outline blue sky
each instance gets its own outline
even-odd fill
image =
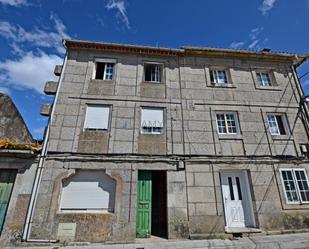
[[[22,114],[30,130],[35,138],[41,139],[47,119],[40,116],[39,111],[41,103],[51,102],[52,98],[44,95],[42,91],[45,81],[56,79],[53,75],[54,64],[61,64],[64,53],[61,42],[62,38],[68,38],[114,42],[179,48],[184,45],[219,47],[228,47],[259,50],[266,47],[276,51],[284,51],[302,53],[309,53],[309,35],[308,31],[309,17],[309,0],[218,0],[214,1],[200,0],[105,0],[55,0],[51,1],[43,0],[0,0],[0,91],[5,92],[11,96]],[[309,95],[309,75],[301,79],[305,90]],[[309,62],[299,69],[300,76],[309,70]]]

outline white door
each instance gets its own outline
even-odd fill
[[[222,194],[223,192],[224,207],[226,223],[227,227],[255,227],[253,215],[252,203],[248,181],[247,175],[245,171],[236,171],[234,172],[222,172],[221,174]]]

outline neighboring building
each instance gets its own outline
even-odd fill
[[[45,142],[47,149],[40,173],[41,177],[34,206],[32,220],[27,220],[24,239],[98,242],[107,241],[133,241],[137,237],[147,237],[151,235],[173,239],[179,238],[220,237],[230,234],[295,232],[309,230],[309,191],[307,175],[309,170],[308,151],[308,109],[302,102],[303,93],[294,69],[306,60],[308,56],[272,52],[186,47],[174,49],[70,40],[64,40],[67,53],[62,69],[58,67],[59,83],[48,82],[45,92],[56,95],[52,111],[45,107],[45,114],[52,114]]]
[[[10,97],[0,92],[0,230],[1,234],[0,246],[11,241],[14,241],[21,238],[25,219],[32,189],[33,182],[37,165],[37,155],[40,146],[36,144],[26,126],[25,123]]]

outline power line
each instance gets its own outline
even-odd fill
[[[300,79],[307,75],[308,73],[309,75],[309,71],[308,71],[301,76],[298,78]]]

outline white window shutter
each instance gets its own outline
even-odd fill
[[[65,183],[63,187],[60,206],[61,210],[105,210],[114,211],[115,195],[115,188],[116,186],[115,181],[108,176],[102,171],[81,170],[74,176]]]
[[[87,106],[85,121],[84,126],[85,129],[102,129],[107,130],[109,126],[109,119],[110,109],[109,107],[97,106]]]
[[[164,127],[163,116],[163,109],[151,109],[143,108],[142,111],[141,126],[144,127],[144,126],[151,127],[159,127],[163,128]]]

